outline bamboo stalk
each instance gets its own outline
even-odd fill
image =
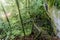
[[[11,25],[7,15],[5,10],[3,6],[3,4],[1,4],[3,10],[8,23],[9,27],[9,35],[8,33],[5,39],[6,40],[8,40],[10,36],[11,32]]]
[[[9,27],[10,25],[9,29],[11,26],[11,25],[7,15],[5,10],[3,6],[3,4],[1,4],[3,10],[7,20]]]
[[[25,37],[25,33],[23,23],[23,19],[22,19],[20,11],[19,6],[18,0],[14,0],[16,1],[16,3],[18,10],[19,14],[19,18],[21,21],[21,23],[24,35]]]

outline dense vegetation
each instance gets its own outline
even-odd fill
[[[37,39],[38,40],[40,39],[41,40],[44,38],[42,36],[46,35],[44,36],[49,37],[45,40],[51,40],[49,38],[52,36],[56,36],[54,27],[53,26],[52,21],[49,15],[47,14],[49,9],[50,8],[54,5],[55,6],[57,6],[55,7],[59,9],[60,7],[60,1],[58,0],[3,0],[1,1],[0,2],[0,39],[12,40],[16,40],[18,39],[14,39],[18,37],[19,38],[21,38],[19,40],[22,40],[22,37],[26,38],[25,37],[27,36],[31,36],[32,35],[35,40]],[[44,4],[47,3],[46,5]],[[31,40],[33,40],[32,38]],[[47,6],[48,6],[48,7],[47,8]],[[28,39],[26,39],[26,40],[27,40]]]

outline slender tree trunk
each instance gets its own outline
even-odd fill
[[[5,10],[3,6],[3,4],[1,4],[3,11],[7,20],[9,27],[8,26],[9,30],[9,32],[8,30],[9,34],[8,33],[5,39],[6,40],[8,40],[11,33],[11,25],[7,15]]]
[[[23,24],[23,20],[21,16],[19,5],[19,4],[18,0],[16,0],[16,2],[19,14],[19,18],[21,21],[22,29],[25,37],[25,32]]]

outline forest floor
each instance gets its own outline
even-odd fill
[[[58,37],[53,37],[51,35],[49,39],[48,39],[45,37],[40,38],[42,37],[40,37],[36,39],[34,39],[34,34],[29,35],[31,36],[25,36],[21,38],[17,37],[13,40],[60,40]]]

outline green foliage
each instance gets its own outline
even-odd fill
[[[55,4],[56,8],[60,9],[60,0],[55,0]]]
[[[56,2],[54,1],[56,0],[46,0],[46,1],[51,8],[54,4]]]
[[[3,17],[1,17],[3,19],[3,22],[1,21],[2,23],[0,23],[0,28],[2,28],[1,30],[5,29],[4,31],[6,31],[6,33],[5,33],[6,35],[5,35],[7,38],[8,34],[7,33],[10,33],[9,35],[11,35],[11,36],[13,35],[13,36],[17,36],[17,35],[24,36],[22,29],[21,20],[19,19],[19,12],[18,12],[17,6],[15,0],[9,1],[9,0],[6,0],[6,2],[8,5],[4,5],[2,2],[3,6],[4,6],[4,9],[8,15],[10,13],[10,16],[7,16],[10,23],[10,26],[8,25],[9,24],[8,21],[6,20],[6,18]],[[25,8],[26,7],[26,4],[21,4],[19,5],[20,6],[20,8],[22,8],[22,9],[20,9],[21,11],[22,18],[24,23],[23,24],[24,24],[23,26],[24,26],[24,30],[25,30],[26,35],[29,35],[31,33],[31,30],[32,30],[32,23],[24,24],[26,21],[29,20],[30,18],[29,14],[26,12],[27,9]],[[3,11],[2,7],[0,6],[0,8],[2,13],[0,13],[1,15],[4,15],[4,14],[1,14],[5,12]],[[2,33],[1,36],[2,38],[4,38],[2,37],[4,32],[1,32]],[[2,23],[4,23],[5,26],[2,26],[3,25]],[[20,5],[24,5],[24,7],[23,6],[22,7]],[[26,1],[24,3],[26,3]],[[22,9],[24,9],[22,10]],[[21,2],[22,3],[22,2]],[[23,7],[23,8],[22,7]],[[11,30],[11,31],[10,30]]]
[[[3,3],[3,7],[6,12],[6,14],[7,14],[11,14],[9,16],[7,15],[8,21],[9,19],[9,22],[6,20],[6,16],[5,18],[6,15],[4,17],[4,12],[1,6],[1,2],[0,5],[0,10],[1,8],[0,12],[1,16],[0,17],[0,29],[1,33],[0,34],[0,38],[2,38],[7,37],[5,38],[9,37],[7,38],[12,38],[12,39],[16,37],[17,36],[24,36],[23,30],[22,29],[22,25],[20,24],[23,24],[24,30],[26,35],[30,35],[32,31],[33,24],[32,19],[36,18],[35,19],[34,21],[36,25],[39,25],[39,29],[41,26],[42,29],[48,32],[48,34],[50,34],[54,31],[52,31],[53,29],[52,25],[51,27],[51,23],[50,19],[47,14],[44,8],[43,4],[43,0],[25,0],[21,1],[23,0],[18,0],[18,2],[16,3],[16,1],[14,0],[5,0],[6,2],[6,6],[3,2],[2,5]],[[54,4],[54,0],[47,0],[48,4],[48,5],[52,6]],[[21,23],[21,19],[22,17],[22,21]],[[10,22],[10,25],[9,27],[9,23]],[[19,5],[16,5],[18,4],[19,2]],[[3,14],[3,18],[2,16]],[[51,1],[52,1],[52,2],[51,3]],[[28,4],[27,5],[27,3],[28,3]],[[20,19],[20,17],[21,17],[21,18]],[[1,19],[2,19],[2,20],[1,21]],[[38,20],[39,20],[39,21],[38,22]],[[2,30],[2,31],[1,32],[1,30]],[[49,32],[50,32],[51,33],[49,33]]]

